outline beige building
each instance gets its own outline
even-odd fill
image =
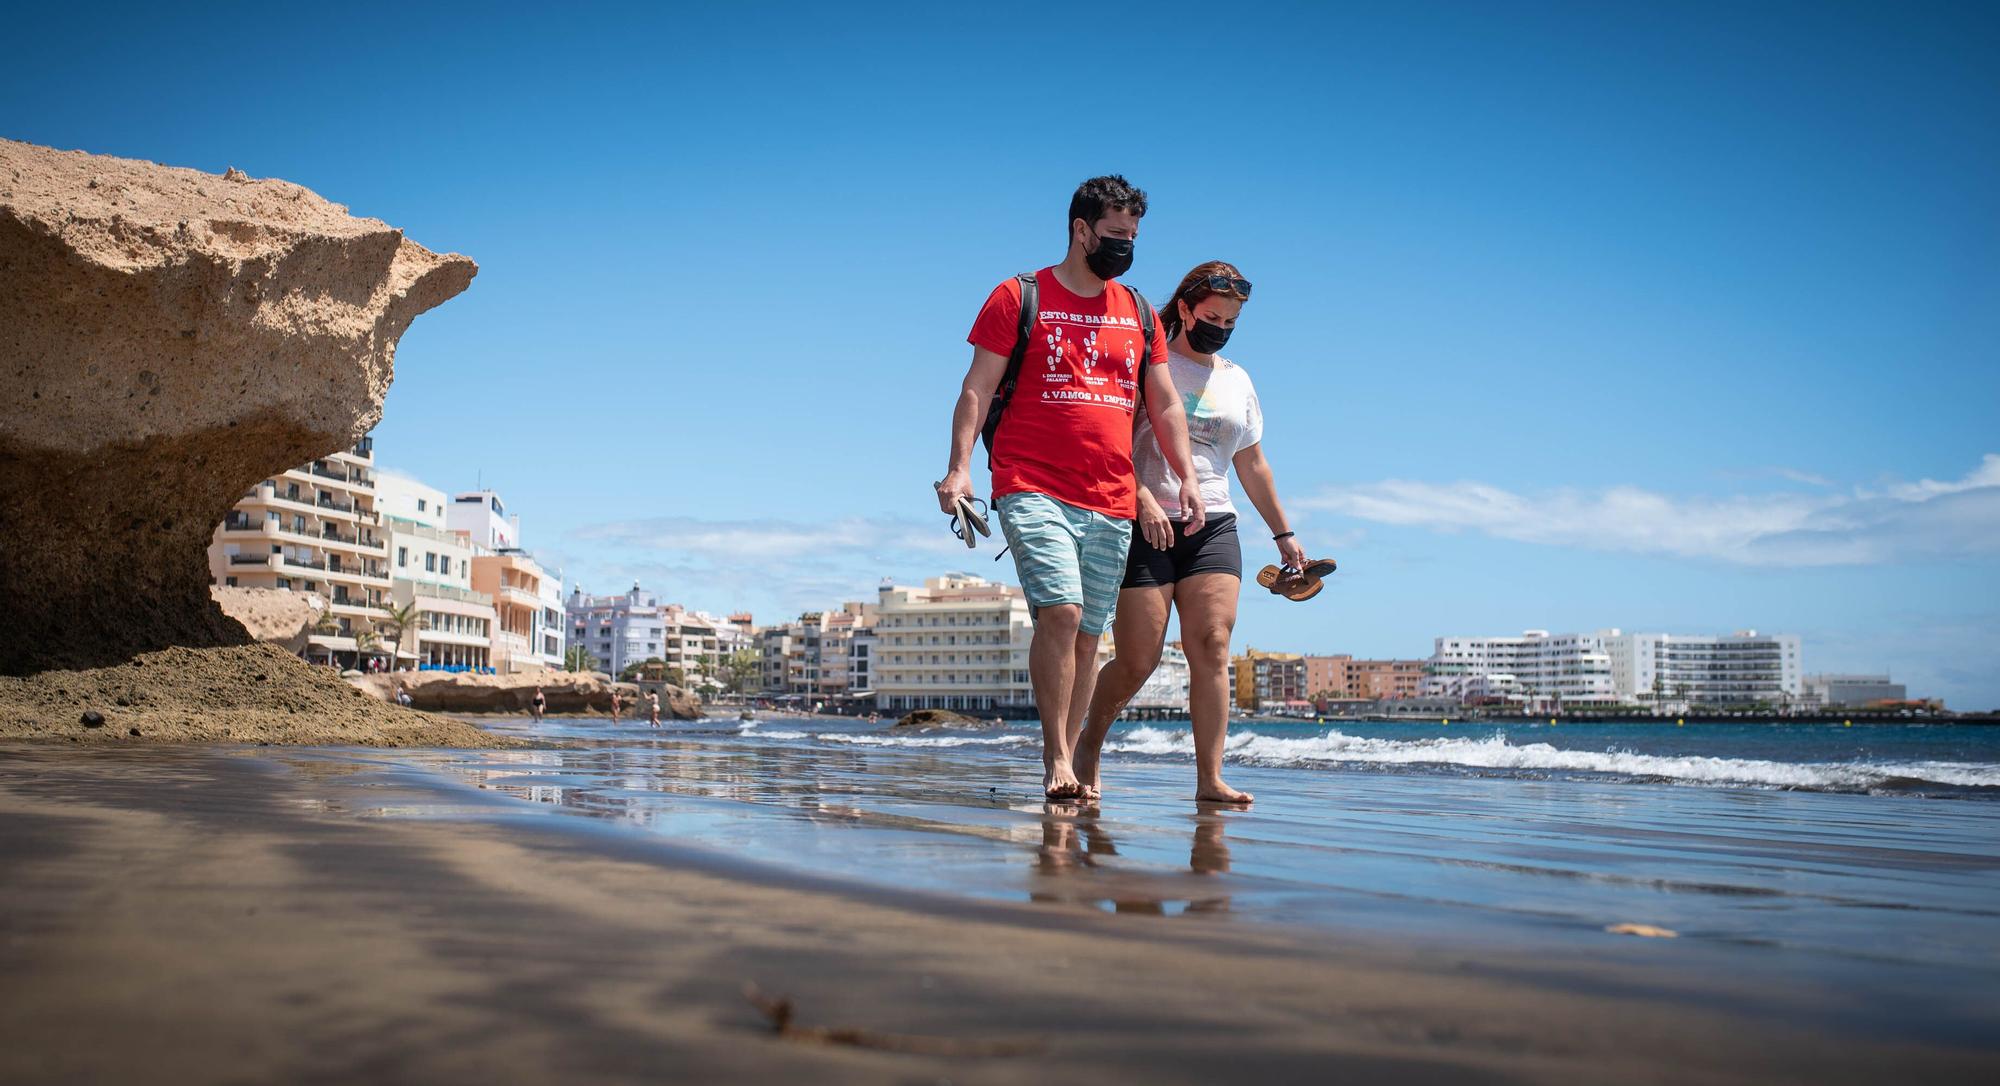
[[[922,587],[883,585],[878,597],[871,676],[877,707],[891,713],[931,707],[973,712],[1033,712],[1033,701],[1027,661],[1033,626],[1022,589],[961,573],[927,579]]]
[[[209,551],[212,578],[220,585],[313,592],[327,599],[334,630],[311,634],[305,657],[314,661],[354,668],[373,658],[388,659],[393,641],[363,649],[364,634],[374,634],[391,594],[386,545],[377,513],[372,438],[365,437],[354,446],[260,482],[242,497],[214,533]]]
[[[538,670],[549,666],[543,641],[544,613],[543,586],[547,575],[531,556],[518,550],[491,554],[475,554],[472,559],[471,591],[490,598],[496,615],[490,645],[490,665],[502,673]]]

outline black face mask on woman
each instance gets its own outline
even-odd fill
[[[1134,257],[1134,239],[1098,236],[1098,247],[1086,255],[1086,262],[1092,274],[1103,280],[1111,280],[1123,275],[1131,267]]]
[[[1212,354],[1221,349],[1227,342],[1233,330],[1219,326],[1204,320],[1198,320],[1186,330],[1186,338],[1191,351],[1202,354]]]

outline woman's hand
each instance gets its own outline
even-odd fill
[[[1147,488],[1141,487],[1138,494],[1138,529],[1141,535],[1150,545],[1159,550],[1170,550],[1174,543],[1174,533],[1173,526],[1156,499]]]
[[[1281,559],[1280,565],[1295,570],[1303,569],[1307,562],[1304,550],[1295,536],[1288,535],[1284,538],[1276,541],[1277,548]]]

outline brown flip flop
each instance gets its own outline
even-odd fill
[[[1302,570],[1293,571],[1274,565],[1266,565],[1257,575],[1257,582],[1274,594],[1282,595],[1295,602],[1303,602],[1316,596],[1324,587],[1323,578],[1338,569],[1335,561],[1329,558],[1309,561]]]

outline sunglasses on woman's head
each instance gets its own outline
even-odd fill
[[[1189,285],[1187,293],[1191,293],[1196,289],[1205,286],[1212,291],[1220,293],[1234,293],[1247,300],[1250,295],[1251,283],[1246,279],[1217,274],[1205,277]]]

